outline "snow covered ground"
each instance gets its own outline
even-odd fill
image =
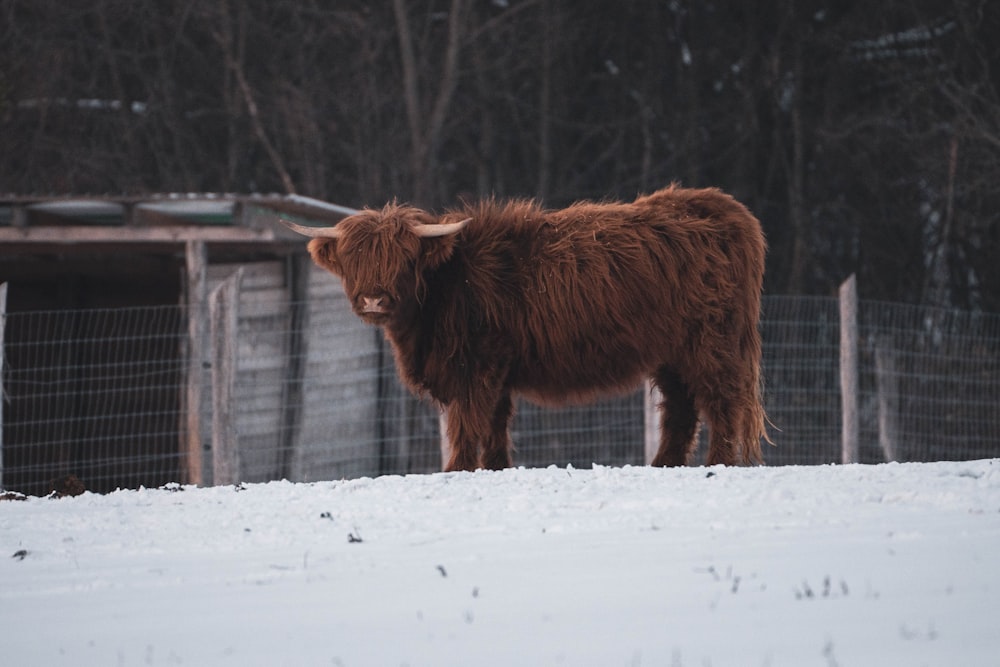
[[[0,665],[610,665],[721,666],[1000,665],[1000,460],[954,463],[755,468],[549,468],[382,478],[307,484],[276,483],[230,487],[124,491],[102,496],[0,502]]]

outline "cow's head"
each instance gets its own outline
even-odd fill
[[[336,226],[323,228],[306,227],[282,220],[289,228],[314,238],[308,244],[309,252],[315,263],[340,277],[355,313],[367,322],[378,325],[388,324],[396,315],[403,315],[420,300],[425,272],[436,268],[449,259],[454,249],[455,236],[471,219],[443,224],[431,214],[418,208],[392,203],[378,211],[366,209],[339,222]]]

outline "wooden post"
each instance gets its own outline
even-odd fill
[[[647,466],[651,464],[659,449],[661,438],[661,422],[659,414],[659,405],[662,401],[662,395],[660,391],[650,379],[644,385],[644,461]]]
[[[8,284],[5,282],[0,285],[0,490],[4,490],[3,432],[3,407],[5,402],[5,398],[3,382],[3,373],[5,352],[4,341],[4,337],[7,315],[6,306],[7,298]]]
[[[187,372],[185,398],[185,422],[180,445],[186,484],[204,485],[203,464],[202,411],[202,390],[205,371],[208,317],[206,266],[208,261],[204,241],[188,241],[186,245],[186,300],[188,324],[187,355]]]
[[[212,433],[213,485],[237,484],[240,480],[240,461],[238,435],[235,423],[235,412],[232,405],[237,356],[238,309],[243,270],[242,266],[213,291],[209,300],[211,327],[212,369]]]
[[[842,463],[856,463],[859,458],[859,408],[857,294],[856,277],[853,273],[839,288],[840,338],[840,368],[842,411]]]

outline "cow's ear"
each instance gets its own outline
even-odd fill
[[[455,248],[456,240],[455,236],[443,236],[441,237],[430,237],[421,239],[421,245],[422,259],[423,263],[426,268],[435,269],[439,267],[451,258]]]
[[[313,261],[318,265],[336,275],[341,275],[342,271],[337,256],[337,239],[320,237],[312,239],[308,244],[307,249]]]
[[[424,269],[436,269],[446,262],[451,257],[455,247],[456,237],[450,234],[442,236],[420,236],[420,261]],[[434,214],[418,209],[411,209],[410,224],[416,227],[428,228],[442,223]]]

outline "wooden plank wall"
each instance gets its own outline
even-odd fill
[[[301,401],[298,430],[295,435],[289,477],[299,482],[376,475],[380,473],[378,418],[379,386],[379,346],[375,329],[365,325],[352,313],[339,281],[328,273],[309,263],[307,271],[307,308],[303,318],[305,361],[302,372]]]
[[[304,274],[298,278],[301,303],[296,300],[294,265],[278,261],[243,264],[212,264],[206,269],[208,294],[242,267],[244,271],[239,302],[236,374],[233,384],[232,409],[239,446],[239,480],[251,482],[285,478],[295,481],[312,481],[376,475],[382,472],[380,457],[379,410],[379,343],[376,332],[353,316],[338,280],[307,262],[299,264]],[[203,399],[203,423],[212,424],[212,405]],[[206,470],[204,484],[214,483]]]
[[[280,446],[283,426],[284,396],[286,389],[291,298],[285,261],[238,264],[212,264],[207,269],[208,293],[212,291],[241,266],[244,272],[240,291],[237,342],[237,359],[231,408],[239,441],[240,465],[239,481],[264,481],[283,477]]]

